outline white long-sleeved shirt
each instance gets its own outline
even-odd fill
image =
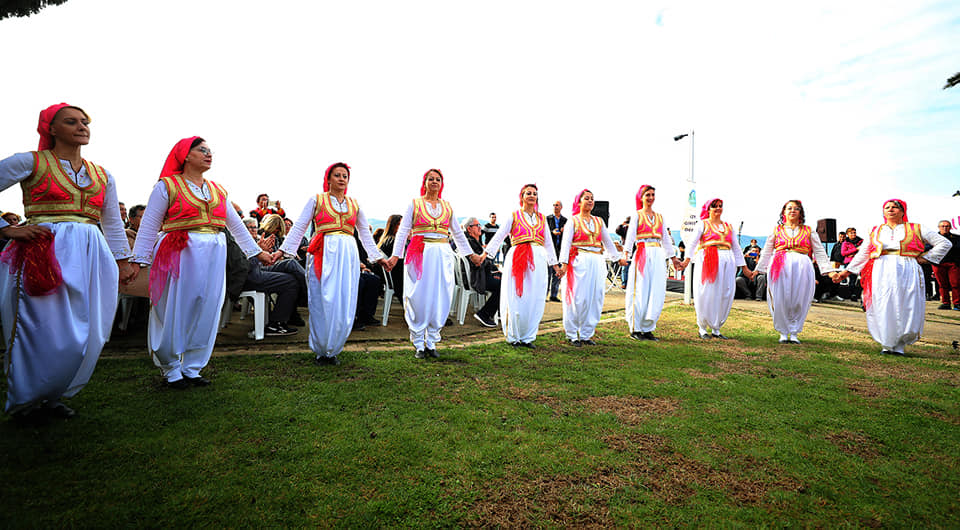
[[[393,256],[400,258],[405,257],[407,239],[412,228],[412,224],[414,209],[414,203],[412,200],[409,204],[398,228],[393,249]],[[463,257],[467,257],[473,254],[470,246],[460,226],[456,221],[456,217],[451,206],[451,211],[450,232],[456,244],[457,253]],[[429,214],[433,216],[440,216],[442,209],[438,201],[436,206],[432,205],[428,202],[425,202]],[[423,234],[424,237],[439,238],[446,238],[445,234],[428,232]]]
[[[143,214],[140,227],[134,246],[132,262],[147,264],[152,263],[155,244],[168,208],[169,197],[166,185],[163,181],[158,181],[155,185]],[[253,239],[237,213],[230,205],[229,197],[226,201],[227,208],[226,221],[227,228],[234,237],[247,258],[258,255],[262,250]],[[199,199],[209,201],[212,196],[205,179],[201,187],[187,181],[189,192]]]
[[[502,244],[504,240],[510,233],[512,229],[513,215],[510,215],[500,227],[492,238],[490,239],[485,247],[486,254],[490,256],[495,256]],[[544,247],[546,251],[548,265],[552,266],[557,264],[556,251],[551,235],[547,226],[545,226],[545,234]],[[532,226],[536,225],[538,213],[528,214],[522,210],[519,211],[523,215],[528,223]],[[565,226],[570,224],[569,219]]]
[[[633,248],[637,241],[636,236],[639,215],[645,215],[639,211],[638,214],[631,217],[627,232],[627,236],[624,242],[623,247],[624,258],[630,261]],[[666,226],[662,226],[662,238],[644,238],[639,241],[646,242],[660,242],[665,254],[668,259],[676,256],[676,251],[673,245],[672,238],[668,232]],[[647,220],[652,223],[652,219]]]
[[[953,245],[948,239],[942,236],[935,230],[925,230],[921,224],[920,229],[922,239],[934,247],[920,256],[932,263],[939,263]],[[892,228],[888,224],[880,225],[878,237],[884,249],[899,249],[901,242],[905,236],[905,224],[899,224]],[[869,242],[865,241],[859,248],[857,253],[848,265],[846,269],[853,273],[860,273],[862,269],[869,259]]]
[[[596,217],[584,220],[587,229],[592,231],[596,230],[595,221],[600,224],[600,232],[604,249],[597,247],[580,247],[586,250],[598,252],[605,250],[606,257],[610,260],[615,260],[619,259],[618,251],[602,220]],[[571,218],[565,225],[563,230],[559,261],[561,263],[567,263],[572,245],[575,228],[575,218]]]
[[[318,196],[314,195],[307,202],[298,219],[294,223],[281,248],[286,255],[295,256],[300,243],[307,231],[313,219]],[[384,258],[381,252],[374,242],[369,223],[362,209],[358,207],[355,230],[357,230],[358,236],[368,255],[368,259],[371,263]],[[336,212],[343,213],[348,211],[346,196],[342,203],[334,195],[330,195],[331,204]]]
[[[811,230],[811,242],[813,253],[813,257],[817,264],[820,270],[824,274],[832,268],[828,257],[816,231]],[[767,237],[767,238],[759,256],[755,270],[762,273],[766,273],[775,253],[774,247],[776,230]],[[783,227],[789,237],[796,237],[800,227],[795,228]]]
[[[129,245],[120,215],[115,180],[107,170],[107,181],[104,192],[104,201],[101,211],[100,225],[107,243],[115,259],[119,260],[131,257]],[[30,176],[34,168],[34,157],[32,152],[19,153],[0,161],[0,192],[21,182]],[[82,166],[78,172],[74,172],[69,161],[60,159],[60,164],[64,171],[78,186],[83,187],[89,186],[93,181],[86,171],[86,167]],[[0,218],[0,229],[10,225]]]

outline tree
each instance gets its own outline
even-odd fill
[[[0,20],[12,17],[21,17],[36,14],[42,9],[48,6],[55,5],[59,5],[64,3],[68,0],[2,0],[0,3]]]
[[[960,71],[948,79],[947,82],[943,88],[945,89],[950,88],[956,85],[960,84]]]

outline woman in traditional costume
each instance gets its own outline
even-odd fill
[[[602,220],[591,213],[594,205],[593,193],[585,188],[575,197],[572,207],[572,218],[564,225],[560,254],[560,272],[563,278],[561,285],[563,295],[563,322],[566,335],[569,341],[576,346],[596,344],[593,337],[603,309],[607,268],[603,249],[608,259],[617,260],[618,252]],[[627,266],[626,259],[620,258],[620,266]]]
[[[882,354],[904,355],[904,347],[917,341],[922,334],[925,314],[925,299],[924,276],[920,265],[927,263],[939,263],[953,245],[935,230],[926,230],[918,223],[908,223],[906,203],[899,199],[890,199],[883,204],[884,224],[872,227],[868,242],[864,242],[845,270],[833,276],[837,284],[852,273],[859,273],[868,328],[874,340],[882,345]],[[926,242],[933,246],[929,251],[924,252]]]
[[[328,167],[324,174],[323,193],[310,198],[280,250],[289,256],[295,256],[299,242],[312,223],[314,235],[308,247],[307,275],[310,335],[309,344],[316,357],[317,365],[338,365],[340,354],[352,329],[356,313],[360,271],[359,253],[353,235],[356,230],[370,260],[384,264],[384,256],[375,245],[366,216],[356,200],[346,196],[350,175],[350,166],[339,162]]]
[[[512,246],[504,258],[503,267],[504,274],[501,283],[500,314],[502,328],[507,342],[516,347],[532,348],[543,315],[548,284],[548,275],[558,271],[556,256],[552,238],[548,236],[545,216],[538,211],[538,190],[536,184],[528,184],[522,187],[520,194],[521,209],[514,212],[499,228],[495,234],[486,244],[484,256],[495,255],[506,237],[510,235]]]
[[[167,157],[159,179],[150,196],[135,243],[133,262],[151,265],[149,287],[151,307],[148,328],[148,348],[156,365],[161,369],[166,385],[178,389],[211,384],[199,373],[209,362],[215,342],[225,291],[226,237],[222,231],[228,228],[247,258],[255,256],[264,264],[272,263],[272,257],[258,246],[233,208],[223,187],[202,177],[212,164],[212,153],[202,137],[189,137],[177,142]]]
[[[70,417],[75,413],[60,400],[76,395],[88,381],[111,330],[116,309],[118,282],[128,283],[137,276],[139,268],[129,264],[130,250],[120,217],[114,178],[103,168],[81,157],[81,149],[90,139],[89,117],[84,110],[61,102],[41,111],[37,130],[40,136],[38,151],[19,153],[0,161],[0,190],[21,184],[26,223],[16,227],[0,219],[0,237],[11,240],[0,257],[0,313],[6,347],[5,364],[8,385],[5,411],[22,420],[51,416]]]
[[[830,269],[829,259],[816,232],[804,224],[805,216],[802,204],[799,200],[790,200],[782,208],[778,225],[766,240],[754,272],[744,271],[745,275],[751,278],[760,273],[767,273],[768,304],[775,328],[780,334],[779,342],[799,344],[798,334],[802,331],[805,320],[813,299],[816,287],[812,260],[816,261],[822,271]]]
[[[403,298],[404,312],[416,358],[440,357],[435,348],[441,339],[440,332],[449,315],[454,291],[456,257],[450,246],[449,239],[452,235],[459,253],[470,258],[477,265],[483,260],[471,252],[471,248],[454,216],[452,208],[448,201],[442,199],[443,177],[439,169],[430,169],[424,174],[419,197],[413,200],[406,210],[397,233],[392,256],[386,264],[388,270],[394,266],[400,258],[404,258],[404,271]],[[408,237],[411,242],[407,248]]]
[[[687,248],[695,245],[695,264],[693,280],[695,293],[694,301],[700,337],[704,339],[718,338],[727,339],[721,332],[721,328],[725,322],[732,307],[735,291],[735,279],[738,268],[746,265],[743,254],[730,224],[721,220],[723,209],[723,201],[717,198],[708,201],[703,205],[700,216],[701,222],[697,224],[695,229],[687,244]],[[689,262],[690,258],[686,258],[681,266],[685,267]]]
[[[661,215],[653,211],[652,206],[655,200],[655,187],[645,184],[640,186],[636,196],[636,215],[631,217],[624,246],[624,256],[628,258],[635,243],[636,249],[629,271],[625,296],[626,306],[625,316],[633,339],[659,341],[653,334],[662,311],[665,299],[667,272],[666,262],[669,258],[677,271],[682,269],[681,261],[676,257],[671,236],[667,231]]]

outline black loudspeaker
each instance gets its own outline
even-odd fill
[[[599,217],[603,220],[605,225],[609,228],[609,201],[595,201],[594,206],[592,211],[592,215]]]
[[[817,221],[816,231],[822,243],[837,243],[837,230],[836,219],[828,218],[826,219],[821,219]]]

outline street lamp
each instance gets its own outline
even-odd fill
[[[694,132],[692,129],[690,132],[674,136],[674,141],[679,141],[688,136],[690,137],[690,170],[688,179],[689,187],[687,206],[685,210],[684,220],[681,229],[681,236],[685,243],[686,251],[687,256],[692,256],[695,251],[692,241],[688,241],[696,229],[696,225],[699,220],[699,216],[696,209],[697,203],[696,199],[694,175]],[[692,269],[688,269],[684,275],[684,304],[689,306],[692,296]]]

